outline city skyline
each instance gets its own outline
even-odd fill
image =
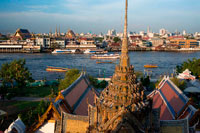
[[[42,0],[44,1],[36,0],[31,0],[27,1],[23,0],[2,0],[0,3],[0,16],[1,20],[0,25],[0,33],[13,33],[18,28],[24,28],[28,29],[32,32],[37,33],[48,33],[51,29],[54,33],[56,26],[61,28],[61,32],[67,32],[68,29],[72,29],[78,33],[84,32],[85,33],[89,32],[97,34],[101,32],[106,33],[108,29],[115,29],[119,32],[122,32],[123,20],[124,16],[123,14],[124,0],[120,0],[116,1],[112,0],[100,0],[96,1],[92,0],[72,0],[74,1],[66,0],[59,0],[55,1],[51,0]],[[200,22],[200,18],[198,14],[199,10],[198,5],[200,5],[200,1],[194,0],[186,1],[188,0],[155,0],[157,1],[149,0],[148,1],[142,0],[131,0],[129,3],[129,23],[128,27],[129,31],[146,31],[148,26],[150,26],[153,32],[159,32],[159,29],[163,28],[167,29],[171,32],[177,30],[181,32],[185,30],[190,33],[199,32],[200,28],[197,24]]]

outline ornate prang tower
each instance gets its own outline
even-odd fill
[[[136,76],[134,72],[134,67],[130,63],[128,52],[128,48],[127,25],[127,18],[128,0],[126,0],[125,17],[124,29],[124,33],[121,52],[120,63],[119,65],[116,65],[115,72],[107,88],[106,87],[97,99],[96,97],[95,107],[89,105],[89,130],[92,132],[150,132],[155,130],[152,127],[152,104],[151,100],[147,99],[144,93],[143,87],[139,81],[138,83]]]

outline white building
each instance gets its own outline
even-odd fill
[[[140,31],[139,34],[139,35],[144,36],[145,34],[145,32],[144,31]]]
[[[123,33],[117,33],[117,37],[122,38],[123,37]]]
[[[43,48],[50,48],[51,47],[51,43],[50,38],[36,38],[36,44],[37,46],[41,46]]]
[[[186,79],[195,80],[195,76],[191,75],[191,71],[188,70],[190,69],[187,69],[181,73],[178,73],[180,74],[176,77],[179,79]]]
[[[109,29],[107,35],[110,36],[116,36],[116,30],[115,29],[111,29],[110,31]]]
[[[183,34],[184,36],[187,35],[186,30],[183,30]]]
[[[26,129],[26,127],[20,118],[18,117],[15,121],[11,123],[7,130],[6,129],[5,133],[17,133],[15,132],[20,133],[25,133]]]
[[[59,48],[65,48],[66,46],[66,40],[62,39],[58,39],[51,41],[52,43],[50,44],[57,44]]]
[[[148,37],[152,38],[156,35],[155,34],[150,32],[149,34],[148,32]]]

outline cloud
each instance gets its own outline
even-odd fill
[[[116,31],[122,31],[123,29],[125,0],[64,0],[56,0],[58,2],[46,4],[48,3],[34,5],[32,4],[25,4],[26,10],[22,10],[20,7],[20,11],[6,12],[0,12],[0,30],[7,28],[13,28],[14,30],[19,27],[23,27],[24,26],[31,29],[31,31],[36,32],[41,32],[39,31],[48,32],[51,27],[52,28],[57,25],[61,25],[63,32],[69,28],[73,29],[78,32],[86,32],[91,31],[99,33],[100,32],[106,32],[107,30],[113,28],[118,30]],[[184,27],[193,30],[191,27],[198,27],[198,24],[200,21],[198,13],[200,10],[199,8],[194,8],[199,4],[194,4],[192,5],[185,0],[129,0],[129,13],[128,17],[129,21],[129,30],[134,31],[145,30],[148,25],[152,27],[157,30],[162,27],[168,28],[175,29],[179,27]],[[196,0],[190,0],[194,2]],[[198,30],[198,28],[195,29]]]

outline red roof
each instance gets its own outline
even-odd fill
[[[169,82],[165,82],[162,88],[160,89],[167,100],[174,110],[176,114],[177,113],[184,107],[186,103],[184,103],[181,99],[172,88],[169,84]]]
[[[112,43],[109,45],[114,46],[120,46],[120,43]]]
[[[95,97],[93,93],[94,93],[91,89],[84,98],[81,103],[77,108],[75,111],[75,114],[80,115],[82,115],[87,116],[88,114],[88,103],[92,105],[94,105],[94,99]]]
[[[71,107],[74,105],[79,98],[84,92],[87,88],[89,86],[84,82],[86,81],[82,80],[71,90],[72,91],[65,96],[65,100],[68,102]]]
[[[80,77],[73,83],[67,88],[61,92],[64,99],[57,99],[56,98],[55,105],[60,113],[59,109],[60,111],[59,107],[65,107],[65,109],[61,109],[64,111],[67,110],[67,113],[72,113],[78,115],[88,115],[88,104],[94,105],[95,96],[99,94],[96,94],[96,91],[94,91],[86,75],[82,73]],[[64,106],[61,105],[64,103]],[[59,98],[59,96],[57,97]],[[88,103],[87,101],[88,99]],[[64,102],[61,102],[62,101]]]
[[[169,39],[184,39],[184,36],[171,36],[169,37],[167,38]]]
[[[160,112],[160,119],[163,120],[172,120],[173,118],[169,111],[170,110],[168,110],[166,105],[162,99],[162,98],[158,92],[157,94],[153,96],[153,108],[160,108],[161,109]]]
[[[147,96],[153,98],[153,108],[160,108],[160,119],[163,120],[171,120],[175,119],[179,117],[182,118],[186,118],[187,116],[192,117],[196,111],[196,109],[191,106],[191,107],[186,110],[184,109],[188,106],[187,104],[189,100],[183,93],[169,78],[170,77],[165,77],[160,83],[158,89],[154,91],[150,94]],[[189,114],[188,112],[193,112]]]

